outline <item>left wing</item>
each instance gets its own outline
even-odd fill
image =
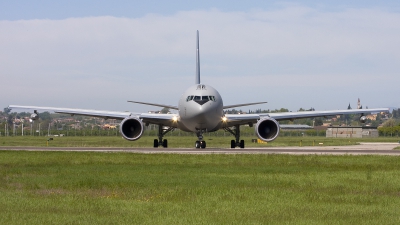
[[[291,112],[274,113],[252,114],[225,114],[226,119],[224,127],[228,127],[238,125],[252,124],[257,123],[257,121],[265,117],[269,117],[274,119],[278,121],[285,120],[290,120],[306,118],[322,117],[339,115],[350,114],[359,114],[377,112],[387,112],[390,110],[387,108],[377,108],[373,109],[366,109],[344,110],[318,111],[313,111]]]
[[[136,117],[142,120],[144,124],[148,123],[169,126],[176,127],[176,120],[174,123],[174,119],[178,116],[175,114],[163,114],[141,113],[123,112],[115,111],[93,110],[82,109],[68,108],[44,107],[34,106],[29,106],[11,105],[7,108],[12,109],[32,109],[36,112],[37,110],[42,111],[52,111],[56,113],[64,114],[68,114],[72,116],[77,115],[89,116],[102,118],[107,119],[118,119],[122,120],[128,117]]]
[[[306,118],[322,117],[349,114],[361,114],[365,113],[382,112],[387,112],[390,110],[387,108],[377,108],[373,109],[363,109],[345,110],[341,110],[319,111],[309,111],[293,112],[271,113],[264,114],[260,114],[260,116],[268,116],[278,121],[283,120],[290,120]]]

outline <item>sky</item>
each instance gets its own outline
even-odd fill
[[[200,31],[201,82],[214,87],[219,91],[226,105],[267,100],[268,104],[238,108],[244,110],[287,108],[292,111],[313,107],[317,110],[346,109],[349,103],[355,108],[359,97],[364,108],[387,107],[400,107],[400,1],[311,1],[207,1],[127,1],[122,0],[108,1],[77,0],[41,1],[0,1],[0,110],[12,104],[139,112],[161,109],[156,107],[127,103],[128,100],[176,105],[183,92],[195,82],[196,29]]]

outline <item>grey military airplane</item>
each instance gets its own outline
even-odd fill
[[[115,119],[122,119],[119,128],[123,138],[130,141],[138,140],[142,136],[145,125],[153,124],[158,125],[158,139],[154,139],[154,143],[153,147],[168,147],[167,139],[164,139],[165,134],[177,128],[187,132],[192,132],[196,134],[198,139],[195,143],[195,148],[206,148],[206,143],[202,135],[207,132],[212,132],[222,129],[232,134],[236,138],[231,143],[231,148],[239,147],[244,149],[245,145],[244,140],[240,140],[240,126],[243,125],[255,126],[255,132],[259,139],[268,142],[272,141],[278,137],[280,130],[279,121],[286,120],[291,120],[303,118],[321,117],[348,114],[360,114],[360,121],[365,123],[366,119],[364,113],[389,111],[387,108],[344,110],[292,112],[252,114],[225,114],[224,109],[267,103],[265,102],[258,102],[230,105],[224,105],[222,98],[218,91],[209,85],[200,83],[200,63],[199,40],[199,32],[197,31],[195,84],[187,89],[180,98],[177,106],[135,101],[127,101],[133,103],[142,104],[173,109],[179,113],[171,114],[138,113],[79,109],[12,105],[9,106],[10,109],[33,109],[34,113],[30,116],[32,120],[37,120],[39,116],[38,110],[43,111],[52,111],[59,113],[73,115],[79,115]]]

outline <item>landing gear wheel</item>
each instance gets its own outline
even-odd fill
[[[244,140],[241,140],[240,143],[240,148],[244,148],[245,147]]]
[[[168,147],[168,143],[167,139],[164,139],[163,142],[163,144],[162,144],[164,148],[167,148]]]
[[[235,140],[231,140],[231,148],[235,148],[236,147],[236,143]]]
[[[153,144],[154,148],[158,148],[159,144],[157,138],[156,140],[155,138],[153,143],[155,144]]]
[[[205,141],[201,141],[200,144],[200,145],[202,149],[206,148],[206,142]]]
[[[200,141],[196,141],[195,144],[195,148],[200,148],[201,146],[201,145]]]

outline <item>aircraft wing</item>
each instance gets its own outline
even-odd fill
[[[174,118],[178,118],[176,114],[163,114],[141,113],[124,112],[114,111],[92,110],[83,109],[67,108],[46,107],[34,106],[29,106],[11,105],[7,108],[12,109],[32,109],[36,112],[37,110],[42,111],[52,111],[56,113],[64,114],[68,114],[72,116],[77,115],[97,117],[107,119],[118,119],[122,120],[128,117],[137,117],[142,119],[143,123],[160,124],[167,126],[171,126],[176,127],[176,122],[174,122]]]
[[[377,108],[373,109],[366,109],[344,110],[318,111],[313,111],[291,112],[274,113],[254,114],[225,114],[226,120],[224,123],[224,127],[228,127],[238,125],[252,124],[257,123],[258,120],[265,117],[269,117],[274,119],[278,121],[285,120],[292,120],[296,119],[309,118],[331,116],[349,114],[357,114],[379,112],[387,112],[390,110],[387,108]]]
[[[382,112],[387,112],[390,110],[387,108],[376,108],[374,109],[363,109],[345,110],[341,110],[319,111],[310,111],[292,112],[272,113],[260,114],[259,113],[260,117],[268,116],[278,121],[283,120],[290,120],[306,118],[322,117],[349,114],[361,114],[365,113]]]
[[[258,122],[257,121],[261,118],[260,115],[256,114],[225,114],[226,120],[227,121],[223,122],[223,127],[229,127],[237,125],[253,124]]]

